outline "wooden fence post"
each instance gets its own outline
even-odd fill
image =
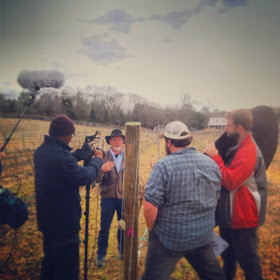
[[[125,128],[125,158],[124,181],[124,219],[126,227],[124,231],[124,280],[137,280],[138,252],[138,207],[138,187],[139,183],[138,179],[140,150],[140,139],[141,123],[137,122],[127,122]]]

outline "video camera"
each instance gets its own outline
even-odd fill
[[[90,143],[96,140],[96,139],[100,139],[99,134],[100,136],[101,132],[97,130],[94,135],[89,136],[85,136],[85,140],[81,149],[77,149],[76,151],[76,155],[79,160],[84,160],[84,166],[87,166],[95,152],[94,149]]]

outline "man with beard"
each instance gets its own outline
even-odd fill
[[[221,176],[220,171],[216,163],[208,157],[197,151],[194,147],[190,147],[193,138],[185,124],[179,121],[175,121],[168,124],[165,128],[161,136],[165,138],[165,145],[167,156],[158,161],[154,166],[145,189],[144,215],[149,233],[148,251],[146,256],[145,271],[141,280],[167,280],[174,269],[177,262],[184,256],[196,271],[201,279],[225,279],[223,272],[218,263],[215,257],[212,245],[213,230],[215,223],[215,210],[220,191]]]
[[[234,279],[235,274],[238,261],[245,274],[246,279],[252,279],[257,280],[262,279],[262,272],[259,257],[257,252],[258,244],[257,231],[258,227],[264,223],[265,219],[267,192],[266,170],[264,161],[262,155],[253,138],[250,132],[252,125],[252,112],[243,109],[239,109],[226,114],[227,121],[225,130],[229,138],[233,138],[237,141],[237,145],[229,150],[225,162],[219,154],[214,143],[210,145],[205,149],[205,153],[209,156],[219,165],[222,175],[222,185],[221,196],[218,202],[216,213],[216,222],[220,229],[220,236],[229,243],[229,247],[225,251],[222,256],[224,262],[223,269],[226,275],[227,279]]]
[[[98,246],[96,263],[97,267],[104,267],[106,261],[105,257],[107,253],[108,241],[110,228],[113,217],[116,211],[118,220],[122,220],[123,202],[122,196],[123,188],[124,160],[124,153],[123,148],[125,140],[125,135],[123,135],[121,130],[115,129],[110,133],[112,134],[105,137],[107,143],[111,146],[109,150],[105,152],[100,174],[96,181],[96,182],[100,183],[101,207],[101,212],[100,229],[98,239]],[[117,234],[119,255],[119,259],[123,259],[123,231],[118,227]]]

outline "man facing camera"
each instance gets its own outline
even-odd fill
[[[101,169],[101,172],[97,180],[100,184],[101,206],[101,214],[100,229],[98,239],[98,245],[96,265],[99,267],[105,266],[105,257],[107,253],[108,241],[110,228],[113,217],[116,211],[118,220],[122,220],[123,202],[123,184],[124,162],[124,153],[123,148],[125,137],[120,129],[115,129],[110,133],[112,134],[105,137],[107,143],[110,144],[110,149],[104,153],[104,163]],[[118,229],[117,233],[119,257],[123,259],[123,233],[121,229]]]

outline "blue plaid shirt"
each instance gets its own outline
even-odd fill
[[[194,147],[188,147],[171,154],[158,161],[154,166],[145,189],[145,200],[149,202],[158,208],[158,214],[154,225],[153,230],[165,247],[172,250],[183,251],[201,247],[210,243],[212,239],[212,234],[215,223],[215,212],[216,204],[220,194],[221,182],[221,175],[219,167],[213,160],[197,151]]]

